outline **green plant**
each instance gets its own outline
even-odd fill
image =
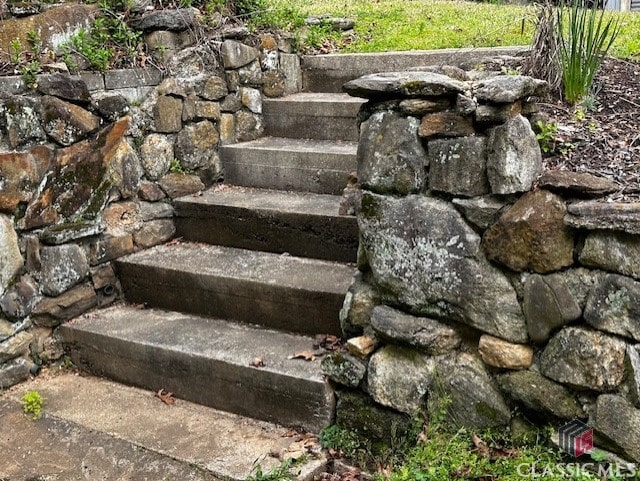
[[[40,65],[39,61],[33,60],[24,64],[20,68],[20,73],[24,81],[27,88],[35,88],[37,85],[37,75],[40,70]]]
[[[42,410],[44,402],[43,398],[38,392],[34,390],[27,391],[22,397],[21,401],[23,412],[34,420],[36,420],[40,418],[42,414]]]
[[[15,38],[10,41],[10,53],[9,51],[10,58],[10,62],[15,64],[19,64],[22,60],[22,56],[23,50],[21,41],[17,38]]]
[[[42,41],[40,36],[35,30],[31,30],[27,32],[27,40],[31,48],[31,52],[36,58],[40,55],[42,48]]]
[[[557,23],[558,52],[561,72],[564,97],[567,102],[573,105],[577,104],[590,92],[595,75],[617,36],[620,31],[619,21],[614,17],[605,18],[604,10],[599,10],[596,2],[592,2],[590,7],[586,7],[586,0],[577,0],[571,6],[558,8],[556,17]]]
[[[246,481],[286,481],[294,479],[294,474],[291,472],[294,462],[290,459],[284,461],[278,466],[272,470],[264,473],[260,464],[256,464],[252,470]]]
[[[557,133],[557,124],[554,122],[545,122],[541,120],[535,121],[536,138],[539,143],[541,151],[546,154],[554,151],[557,143],[556,137]]]
[[[184,174],[185,174],[185,170],[183,168],[179,159],[175,158],[174,157],[171,161],[169,170],[173,173]]]
[[[322,430],[319,436],[319,442],[323,449],[337,451],[335,452],[341,453],[342,456],[351,457],[355,454],[357,450],[364,447],[364,442],[362,439],[356,432],[342,428],[337,425],[332,425]]]

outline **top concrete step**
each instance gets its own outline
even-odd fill
[[[391,52],[352,54],[334,54],[302,57],[303,81],[303,90],[307,92],[342,92],[342,85],[348,81],[371,73],[409,70],[413,68],[432,65],[446,65],[461,66],[465,68],[472,68],[477,64],[488,58],[506,55],[517,55],[526,51],[528,47],[518,46],[512,47],[482,48],[447,49],[424,51]]]
[[[358,141],[358,135],[356,118],[358,110],[365,100],[352,97],[346,94],[332,93],[301,93],[274,99],[264,99],[263,110],[267,135],[277,137],[300,138],[326,140],[339,140]]]
[[[55,376],[42,376],[16,387],[0,396],[0,413],[2,417],[0,443],[0,478],[15,480],[79,480],[83,479],[140,480],[238,481],[247,479],[258,459],[265,472],[277,467],[282,462],[273,455],[297,448],[296,438],[286,436],[288,429],[279,425],[240,416],[180,400],[171,405],[165,404],[150,391],[126,386],[100,378],[72,373],[66,373]],[[36,423],[24,414],[19,400],[29,390],[35,390],[45,398],[44,415]],[[303,464],[303,474],[297,480],[313,479],[310,470],[323,466],[323,459]]]

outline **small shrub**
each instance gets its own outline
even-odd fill
[[[323,449],[333,450],[342,455],[348,457],[353,457],[357,450],[363,447],[363,442],[360,436],[355,432],[342,428],[337,425],[333,425],[324,429],[319,436],[319,442]]]
[[[294,479],[294,474],[290,471],[294,464],[291,458],[282,462],[279,466],[268,472],[263,472],[261,465],[257,464],[253,469],[251,473],[247,478],[247,481],[288,481]]]
[[[553,122],[546,122],[539,120],[535,123],[536,137],[540,146],[541,151],[545,154],[553,152],[556,146],[557,124]]]
[[[25,393],[21,399],[22,408],[24,413],[29,416],[34,420],[39,419],[42,415],[42,411],[44,400],[42,396],[35,390],[31,390]]]

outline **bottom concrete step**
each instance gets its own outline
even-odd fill
[[[69,348],[73,362],[92,373],[156,391],[162,389],[173,392],[176,397],[237,414],[317,432],[331,423],[333,414],[333,393],[323,379],[319,360],[309,362],[288,357],[300,352],[313,350],[313,338],[219,320],[154,309],[141,309],[124,304],[88,314],[62,326],[60,330],[64,343]],[[254,359],[260,359],[265,365],[257,368],[251,365]]]
[[[287,429],[277,425],[227,413],[177,399],[174,405],[165,404],[150,391],[146,391],[90,376],[66,373],[52,377],[46,375],[16,387],[0,396],[0,479],[17,480],[80,480],[91,479],[155,481],[164,480],[216,481],[245,480],[258,462],[265,472],[281,463],[270,453],[281,453],[296,448],[295,438],[285,436]],[[18,401],[27,390],[36,390],[44,399],[43,417],[36,423],[24,415]],[[312,479],[311,472],[325,463],[320,459],[306,463],[298,480]]]

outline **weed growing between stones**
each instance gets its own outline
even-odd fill
[[[44,398],[35,390],[30,390],[24,394],[20,401],[22,405],[23,412],[32,419],[35,420],[39,419],[42,415],[42,410],[44,402]]]

